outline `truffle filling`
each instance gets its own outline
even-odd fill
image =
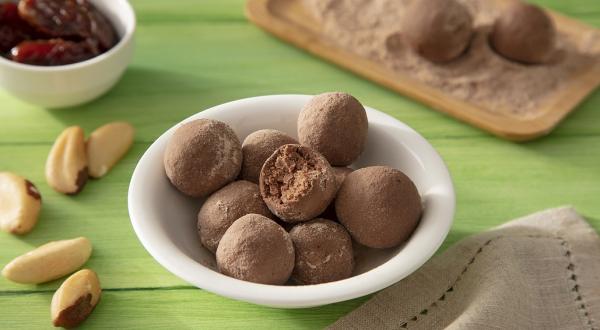
[[[267,169],[265,179],[266,190],[269,196],[278,200],[280,204],[285,204],[291,202],[295,202],[312,190],[314,184],[318,178],[322,167],[309,151],[303,148],[293,147],[282,148],[273,165]]]

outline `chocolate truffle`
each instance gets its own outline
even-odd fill
[[[353,238],[359,243],[372,248],[388,248],[396,246],[407,240],[418,224],[422,211],[421,200],[418,192],[413,182],[404,174],[400,171],[386,166],[374,166],[360,169],[353,172],[348,175],[337,194],[335,203],[336,213],[341,224],[345,226]]]
[[[259,188],[262,196],[269,209],[282,220],[290,223],[310,220],[321,214],[333,199],[337,190],[334,172],[325,158],[317,152],[305,146],[294,144],[288,144],[279,148],[267,159],[261,171]]]
[[[287,282],[293,270],[295,257],[293,244],[289,234],[280,226],[269,218],[256,214],[248,214],[235,221],[224,234],[218,246],[216,253],[217,264],[219,271],[226,275],[242,280],[265,284],[281,285]]]
[[[433,62],[447,62],[456,58],[466,50],[470,43],[473,33],[473,20],[471,15],[467,9],[461,4],[454,0],[421,0],[414,1],[408,7],[405,13],[402,25],[402,32],[408,43],[416,53]]]
[[[538,64],[546,62],[549,58],[554,48],[556,35],[555,27],[552,21],[542,9],[536,6],[520,2],[515,2],[510,4],[495,22],[490,39],[492,47],[501,55],[511,60],[531,64]]]
[[[298,144],[298,141],[284,133],[273,129],[264,129],[252,133],[246,137],[242,144],[243,160],[241,174],[241,178],[258,184],[261,169],[265,161],[281,146],[287,144]]]
[[[336,184],[338,188],[339,189],[345,180],[345,179],[348,175],[354,171],[353,169],[346,167],[332,167],[336,180]]]
[[[354,257],[352,247],[352,241],[350,236],[343,226],[330,220],[322,219],[317,219],[296,225],[289,233],[294,244],[295,252],[295,266],[291,277],[293,281],[299,284],[316,284],[330,282],[344,279],[351,276],[354,266]]]
[[[207,119],[198,119],[182,125],[175,131],[167,145],[164,156],[164,164],[167,176],[173,185],[184,194],[195,197],[205,197],[232,181],[237,177],[241,168],[242,159],[241,144],[233,130],[223,122]]]
[[[350,164],[359,157],[365,147],[368,130],[368,122],[365,108],[352,96],[345,93],[334,92],[321,94],[314,97],[303,107],[298,119],[298,135],[301,144],[308,146],[320,153],[327,159],[332,166],[345,166]]]
[[[220,189],[208,197],[202,206],[198,214],[198,229],[201,242],[207,249],[214,253],[216,252],[218,244],[221,238],[234,221],[247,214],[259,214],[270,218],[274,218],[260,196],[258,185],[248,181],[235,181]]]
[[[353,169],[346,167],[333,167],[334,175],[335,175],[337,188],[336,191],[340,188],[347,175],[351,173]],[[335,200],[330,203],[326,209],[319,217],[327,219],[336,220],[337,222],[337,216],[335,210]]]

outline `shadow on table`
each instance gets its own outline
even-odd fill
[[[591,226],[595,229],[598,234],[600,234],[600,218],[599,218],[595,216],[593,217],[583,214],[582,215]]]
[[[125,73],[117,85],[105,95],[90,103],[70,108],[48,110],[50,114],[66,125],[81,125],[88,133],[97,127],[111,121],[122,120],[128,121],[138,129],[138,133],[162,132],[182,119],[201,110],[203,105],[221,101],[225,97],[223,92],[225,83],[210,79],[199,73],[184,73],[144,67],[131,66]]]
[[[296,320],[294,326],[303,329],[313,329],[317,321],[322,328],[331,324],[341,317],[355,309],[371,298],[373,294],[365,296],[342,302],[317,307],[301,309],[280,309],[282,313],[286,314],[286,318],[290,318]],[[448,235],[445,241],[436,254],[437,255],[441,253],[448,247],[464,238],[477,232],[478,231],[469,232],[452,229]]]
[[[447,248],[453,245],[463,239],[474,234],[481,232],[480,230],[476,229],[471,230],[467,231],[463,229],[452,228],[441,246],[436,253],[436,255],[443,253]],[[460,220],[455,218],[454,223]],[[456,228],[456,225],[452,226]]]

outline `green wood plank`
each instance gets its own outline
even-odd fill
[[[3,159],[1,168],[29,174],[41,189],[45,202],[40,225],[29,235],[21,238],[0,234],[0,264],[4,264],[14,256],[50,239],[87,235],[93,240],[95,248],[94,255],[86,266],[98,271],[107,290],[102,303],[87,326],[130,328],[139,327],[163,327],[170,324],[185,327],[298,327],[311,328],[324,326],[353,308],[363,300],[308,310],[290,311],[263,308],[226,299],[189,287],[156,264],[146,253],[133,235],[125,209],[126,182],[138,157],[146,149],[146,144],[137,144],[124,161],[102,180],[93,182],[76,198],[68,197],[52,192],[43,180],[43,161],[50,145],[0,146],[1,154],[11,154],[10,163]],[[446,160],[453,174],[458,194],[458,211],[455,224],[444,247],[467,235],[501,223],[507,219],[543,208],[572,202],[583,214],[588,215],[595,228],[600,229],[600,205],[596,202],[600,192],[600,171],[595,171],[600,155],[600,137],[566,137],[525,145],[508,144],[491,137],[432,140],[434,145]],[[17,328],[35,328],[48,326],[48,305],[52,292],[61,281],[39,286],[16,285],[0,278],[0,305],[7,316],[2,318],[2,324]],[[23,314],[17,311],[28,310],[28,322],[23,324]],[[160,313],[161,318],[152,318],[156,313]]]
[[[47,241],[85,235],[93,240],[95,251],[87,266],[98,271],[106,291],[101,304],[85,327],[95,328],[321,328],[356,307],[367,298],[318,308],[292,311],[266,308],[229,300],[191,287],[162,268],[147,254],[133,233],[127,213],[126,196],[129,179],[137,160],[152,141],[166,129],[182,119],[205,108],[227,101],[250,96],[283,93],[317,93],[330,90],[343,90],[354,94],[366,104],[382,110],[407,123],[429,139],[446,161],[455,181],[458,200],[455,224],[443,248],[465,236],[499,224],[508,219],[548,207],[571,204],[586,216],[596,229],[600,231],[600,126],[600,92],[595,93],[549,137],[528,144],[515,144],[500,140],[313,57],[268,35],[246,22],[242,11],[244,0],[180,0],[176,4],[155,0],[135,0],[134,4],[139,20],[135,61],[116,88],[96,102],[78,108],[50,111],[24,104],[0,91],[0,170],[16,171],[32,179],[42,191],[44,204],[39,226],[30,234],[21,238],[0,232],[0,266],[22,253]],[[46,184],[43,177],[44,162],[53,140],[65,126],[79,124],[87,131],[112,120],[128,120],[137,128],[136,144],[125,159],[104,179],[91,182],[79,197],[67,197],[54,192]],[[49,328],[49,300],[59,281],[37,286],[16,285],[0,277],[0,328],[14,329]],[[541,4],[600,27],[600,3],[596,0],[536,0]]]
[[[487,135],[486,133],[429,109],[423,105],[353,75],[327,63],[316,61],[314,57],[266,35],[255,27],[243,22],[163,22],[159,24],[140,25],[138,32],[138,45],[135,61],[116,88],[96,102],[77,108],[48,111],[27,105],[1,92],[4,122],[0,123],[0,143],[52,141],[64,125],[80,124],[89,130],[107,121],[126,118],[138,128],[138,141],[151,141],[164,130],[185,117],[211,106],[227,101],[256,95],[290,93],[317,93],[333,90],[345,90],[355,95],[366,104],[383,110],[406,122],[428,138]],[[594,110],[600,102],[600,92],[595,91],[585,103],[555,131],[552,135],[600,134],[600,112]]]
[[[94,248],[92,257],[85,266],[100,271],[104,275],[103,284],[106,288],[147,287],[181,285],[185,283],[167,272],[149,256],[138,241],[130,223],[127,210],[127,191],[130,177],[137,160],[148,146],[147,144],[136,144],[124,159],[106,176],[100,180],[90,180],[83,191],[77,196],[66,196],[55,192],[46,183],[44,177],[44,165],[50,144],[35,145],[0,146],[0,154],[11,155],[10,160],[3,158],[0,162],[0,169],[21,173],[34,182],[41,192],[43,200],[42,210],[38,224],[32,232],[25,236],[14,236],[4,233],[0,233],[0,265],[4,265],[16,256],[44,243],[51,240],[65,239],[83,236],[90,238]],[[0,290],[21,290],[57,288],[62,281],[57,281],[37,286],[25,286],[12,283],[0,276]]]
[[[359,97],[364,103],[394,114],[423,133],[433,136],[447,136],[484,135],[485,133],[431,110],[422,105],[355,76],[329,64],[318,61],[303,52],[265,35],[255,27],[238,23],[220,25],[188,24],[183,32],[180,24],[162,24],[158,26],[140,27],[139,32],[137,57],[118,86],[100,100],[82,107],[49,111],[26,105],[3,94],[7,121],[0,122],[0,143],[52,141],[64,125],[80,124],[89,130],[105,122],[116,119],[128,119],[138,130],[137,141],[152,141],[164,130],[184,118],[203,109],[224,102],[240,98],[266,94],[305,93],[313,94],[333,90],[345,90]],[[198,41],[185,50],[190,55],[181,57],[180,40],[169,39],[175,33],[183,33],[182,37]],[[159,53],[154,49],[165,49]]]
[[[557,137],[523,145],[503,143],[493,137],[432,140],[432,144],[441,154],[447,163],[454,180],[457,197],[457,211],[452,231],[444,245],[446,247],[467,235],[498,225],[508,220],[546,208],[568,205],[572,205],[587,218],[596,230],[600,230],[600,170],[600,137]]]
[[[246,22],[243,9],[246,0],[229,0],[225,1],[219,0],[203,0],[200,2],[197,0],[179,0],[175,3],[168,3],[158,0],[136,0],[130,1],[135,9],[139,24],[148,25],[160,24],[166,22],[173,22],[184,23],[200,21],[216,22]]]
[[[348,312],[360,305],[366,298],[359,299],[318,308],[290,310],[282,310],[258,306],[226,299],[194,288],[104,291],[95,311],[81,328],[128,329],[160,329],[164,328],[179,329],[313,329],[322,328],[336,320],[339,316]],[[49,306],[53,292],[37,292],[17,295],[0,292],[0,306],[2,306],[2,324],[5,329],[27,328],[32,329],[51,329]],[[23,317],[25,310],[27,314],[27,323],[24,322]],[[103,281],[102,275],[99,280]]]
[[[600,137],[566,137],[544,140],[526,145],[517,145],[504,142],[492,137],[436,139],[431,141],[449,165],[456,185],[458,200],[456,223],[447,243],[451,243],[467,234],[476,232],[500,223],[508,219],[544,208],[566,204],[573,204],[584,214],[592,217],[595,227],[600,229],[600,205],[597,200],[600,195],[600,172],[596,169],[600,156]],[[104,179],[90,182],[81,194],[75,197],[64,196],[53,191],[47,185],[43,177],[43,166],[50,144],[30,145],[0,146],[0,153],[12,156],[1,161],[0,168],[24,174],[37,184],[44,198],[44,206],[39,225],[32,233],[24,237],[15,237],[4,233],[0,234],[0,264],[4,264],[15,256],[49,240],[84,235],[91,238],[96,248],[88,266],[103,271],[106,275],[105,285],[109,288],[144,287],[182,285],[181,281],[158,266],[141,247],[130,226],[126,206],[126,197],[128,181],[136,161],[148,145],[139,142],[118,167]],[[17,290],[23,287],[0,278],[0,289],[7,288]],[[56,287],[56,282],[41,287]]]
[[[573,1],[555,0],[531,0],[531,2],[539,5],[578,19],[590,25],[598,27],[600,24],[600,7],[596,0],[577,0]]]
[[[223,21],[243,21],[244,17],[242,9],[245,2],[244,0],[230,0],[226,1],[216,0],[202,0],[202,3],[195,0],[178,0],[176,5],[167,4],[163,1],[159,0],[133,0],[132,3],[137,13],[140,24],[157,24],[172,21],[184,22],[201,20],[214,22]],[[589,24],[597,26],[600,22],[600,8],[596,0],[531,0],[530,2],[561,12],[569,16],[575,17]]]

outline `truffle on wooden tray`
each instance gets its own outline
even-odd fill
[[[552,56],[555,45],[556,33],[555,27],[552,21],[545,11],[537,6],[516,1],[510,4],[506,8],[495,22],[492,33],[490,37],[491,44],[497,53],[508,59],[519,62],[530,64],[540,64],[545,62]]]
[[[412,2],[403,15],[402,34],[416,53],[433,62],[447,62],[456,58],[464,52],[470,44],[473,34],[473,18],[466,7],[454,0],[420,0]]]

